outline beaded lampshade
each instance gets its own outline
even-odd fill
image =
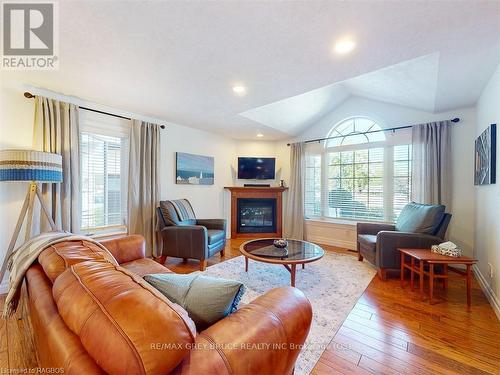
[[[0,150],[0,181],[32,181],[50,183],[57,183],[62,182],[63,177],[62,172],[62,159],[61,155],[52,153],[29,150]]]

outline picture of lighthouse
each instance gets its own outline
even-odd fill
[[[176,183],[179,184],[202,185],[214,185],[214,158],[209,156],[196,155],[192,154],[177,152],[176,155]]]

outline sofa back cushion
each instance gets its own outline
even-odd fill
[[[430,234],[435,234],[442,220],[446,206],[440,205],[421,204],[412,202],[406,205],[401,212],[397,220],[395,227],[396,231],[417,233]]]
[[[60,242],[48,247],[38,255],[38,260],[48,278],[54,283],[55,279],[69,267],[74,264],[85,261],[94,260],[105,260],[116,264],[116,261],[111,254],[103,250],[101,247],[94,243],[82,240]]]
[[[104,371],[111,374],[166,374],[173,370],[189,352],[189,346],[194,341],[195,329],[194,324],[183,309],[171,302],[140,278],[123,268],[103,260],[82,262],[71,266],[54,281],[53,296],[60,314],[67,326],[78,336],[86,350]]]
[[[138,259],[145,258],[145,238],[141,235],[133,234],[127,236],[101,241],[101,243],[113,256],[119,264],[126,263]]]

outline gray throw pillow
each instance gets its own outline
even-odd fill
[[[422,204],[411,202],[406,205],[402,210],[395,225],[396,231],[429,234],[435,234],[443,217],[445,209],[445,205],[436,205]]]
[[[245,288],[243,284],[237,281],[211,277],[200,274],[188,274],[184,275],[174,274],[150,274],[144,276],[144,279],[163,294],[171,301],[180,305],[187,311],[190,317],[194,322],[199,332],[205,329],[237,310],[238,305],[244,292]]]

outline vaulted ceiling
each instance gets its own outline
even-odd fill
[[[266,139],[282,139],[299,133],[351,95],[366,97],[435,112],[473,105],[500,60],[500,1],[359,2],[314,1],[294,2],[271,1],[261,2],[211,2],[59,1],[60,67],[58,71],[4,71],[2,81],[12,80],[42,87],[105,105],[238,138],[255,138],[256,132],[262,132]],[[347,35],[358,44],[352,53],[340,57],[332,51],[335,41]],[[230,87],[237,83],[245,85],[248,92],[243,96],[234,95]]]

